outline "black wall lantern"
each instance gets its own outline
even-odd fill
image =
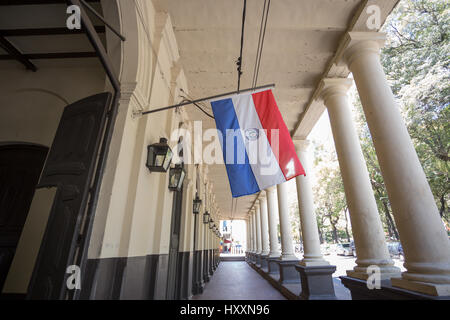
[[[209,220],[209,229],[212,229],[213,227],[213,223],[214,221],[211,217]]]
[[[176,164],[175,167],[170,168],[169,175],[169,189],[173,191],[180,191],[185,177],[185,172],[181,164]]]
[[[204,224],[208,224],[209,222],[209,216],[210,216],[207,210],[203,215],[203,222]]]
[[[194,214],[198,214],[200,212],[200,208],[202,203],[202,201],[198,196],[197,194],[196,197],[193,201],[193,212]]]
[[[170,165],[172,158],[173,154],[171,149],[167,143],[167,138],[160,138],[160,142],[148,146],[147,161],[146,165],[148,169],[152,172],[166,172]]]

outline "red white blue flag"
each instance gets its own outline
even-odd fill
[[[297,155],[291,137],[278,108],[271,90],[266,90],[254,93],[245,93],[219,100],[210,101],[214,115],[230,185],[233,198],[256,193],[269,187],[282,183],[299,175],[306,175]]]

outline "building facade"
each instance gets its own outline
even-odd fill
[[[205,154],[221,159],[220,145],[214,134],[214,121],[192,105],[147,114],[143,112],[197,98],[235,90],[236,77],[234,61],[238,51],[241,4],[231,13],[237,3],[214,1],[105,0],[88,2],[89,7],[75,0],[68,1],[79,8],[83,29],[67,29],[67,4],[43,0],[31,5],[26,1],[1,5],[3,51],[0,67],[0,137],[2,189],[1,274],[2,295],[7,298],[52,299],[187,299],[201,292],[219,264],[220,235],[216,231],[220,220],[239,219],[247,221],[247,261],[265,277],[269,274],[279,273],[278,289],[291,282],[301,282],[303,299],[335,298],[331,277],[335,269],[321,254],[309,175],[296,178],[304,254],[301,262],[294,256],[287,203],[287,190],[284,183],[236,201],[231,198],[224,165],[209,161]],[[312,1],[273,2],[260,83],[275,81],[274,93],[297,150],[301,162],[305,165],[309,133],[324,110],[328,110],[347,200],[357,253],[357,266],[341,280],[351,290],[353,298],[445,298],[450,296],[450,245],[425,176],[379,61],[379,52],[384,40],[380,25],[373,27],[366,22],[372,17],[368,6],[376,5],[382,23],[398,1],[339,1],[324,3]],[[406,272],[401,274],[390,259],[366,166],[352,120],[346,92],[353,80],[356,84],[373,140],[404,250]],[[171,173],[148,170],[149,146],[159,142],[163,137],[174,152],[172,163],[183,166],[185,177],[180,190],[169,190]],[[249,1],[248,36],[244,54],[251,61],[257,41],[261,7],[256,1]],[[383,290],[367,290],[366,281],[373,265],[380,271]],[[250,84],[253,63],[245,64],[242,82]],[[276,225],[277,214],[280,221],[282,249],[279,253]],[[73,274],[80,276],[72,288],[67,282]],[[202,200],[199,210],[193,208],[195,198]],[[105,20],[95,16],[90,8],[96,10]]]

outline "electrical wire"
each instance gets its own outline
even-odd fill
[[[240,51],[240,55],[236,63],[237,64],[238,78],[238,82],[237,91],[241,90],[240,89],[240,82],[242,73],[242,55],[244,43],[244,32],[245,28],[246,10],[246,5],[247,1],[245,0],[244,1],[243,8],[242,23],[241,36]]]
[[[261,42],[262,32],[265,14],[267,1],[268,0],[264,0],[264,4],[262,13],[260,26],[258,42],[257,50],[256,55],[254,68],[252,82],[252,88],[256,87],[255,86],[255,78],[258,62],[260,52]]]
[[[215,119],[214,116],[205,111],[205,110],[192,100],[186,98],[185,97],[183,101],[187,101],[193,104],[199,109],[207,116],[213,119]]]
[[[258,79],[260,67],[260,65],[263,49],[266,32],[266,30],[271,0],[268,0],[267,6],[267,8],[263,13],[262,19],[261,21],[260,34],[261,44],[259,48],[259,55],[257,52],[257,58],[256,60],[257,68],[255,64],[256,73],[254,73],[254,81],[252,85],[253,88],[256,87]],[[264,6],[264,10],[266,7],[266,2],[267,0],[265,0]],[[262,23],[263,19],[264,21],[264,27],[262,27]],[[264,20],[264,16],[265,16],[265,20]],[[262,31],[262,35],[261,37],[261,33]]]

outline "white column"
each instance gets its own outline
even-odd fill
[[[209,234],[208,239],[209,237],[208,246],[209,246],[208,249],[212,249],[212,229],[209,229]]]
[[[384,34],[372,32],[349,32],[348,37],[348,44],[344,57],[346,62],[354,77],[356,83],[375,148],[405,255],[405,266],[407,270],[400,279],[392,278],[392,284],[408,289],[436,295],[450,295],[450,242],[437,209],[434,198],[391,90],[387,82],[379,57],[379,50],[384,41]]]
[[[269,239],[268,224],[268,215],[267,202],[266,200],[264,191],[261,191],[258,198],[260,207],[261,223],[261,230],[262,246],[262,250],[261,255],[264,256],[269,255],[270,251]]]
[[[301,175],[296,177],[297,192],[299,208],[301,230],[302,234],[303,246],[304,251],[303,258],[300,262],[301,265],[307,266],[311,266],[330,265],[323,257],[321,253],[319,234],[314,206],[313,195],[310,180],[310,174],[307,156],[307,148],[310,142],[306,140],[294,140],[294,144],[300,161],[306,173],[306,176]]]
[[[326,79],[322,82],[323,86],[321,96],[328,111],[345,192],[357,255],[355,271],[346,271],[349,276],[366,280],[370,273],[366,272],[369,266],[375,265],[380,268],[381,279],[387,279],[399,275],[401,269],[394,267],[394,263],[391,258],[386,243],[383,228],[371,185],[368,172],[348,103],[347,96],[347,91],[353,83],[352,79],[338,78],[334,79]]]
[[[289,217],[289,212],[287,195],[288,191],[286,182],[283,183],[278,185],[277,186],[278,201],[279,217],[280,224],[281,242],[282,252],[281,256],[281,260],[298,260],[294,253],[293,246],[293,238],[291,232],[291,225]]]
[[[277,223],[278,209],[278,202],[276,190],[276,187],[270,187],[266,189],[268,209],[268,222],[269,234],[270,250],[269,257],[280,257],[281,255],[279,250],[278,239]]]
[[[249,230],[250,232],[249,223],[249,219],[247,219],[246,221],[245,219],[246,225],[246,252],[249,252],[250,248],[249,247],[250,239],[249,241],[250,237]]]
[[[249,251],[253,253],[254,252],[253,241],[253,216],[251,212],[249,214],[249,227],[250,243],[250,249]]]
[[[199,214],[198,219],[198,240],[197,238],[198,246],[199,250],[203,251],[204,249],[204,229],[203,216],[204,211],[201,214],[202,210]],[[205,210],[205,208],[203,205],[203,210]]]
[[[256,216],[256,212],[253,208],[252,213],[253,220],[252,218],[253,234],[253,253],[256,253],[257,251],[257,234],[256,230],[257,230]]]
[[[255,206],[256,225],[256,239],[257,249],[256,254],[260,255],[262,251],[262,247],[261,230],[261,221],[260,208],[258,203],[255,203],[254,208]]]

